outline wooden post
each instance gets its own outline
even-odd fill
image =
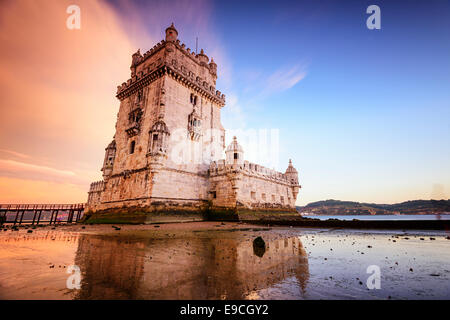
[[[37,225],[39,225],[40,217],[41,217],[42,209],[38,211],[40,212],[39,213],[37,221]]]
[[[16,214],[14,222],[14,226],[15,226],[18,218],[19,213],[19,209],[20,205],[16,207]]]
[[[54,221],[54,225],[56,225],[58,215],[59,211],[59,209],[56,209],[55,212],[56,213],[55,216]]]
[[[20,226],[22,222],[24,214],[26,210],[22,210],[22,213],[20,218],[19,225]]]
[[[34,212],[33,218],[32,225],[34,225],[37,212],[36,206],[33,210]]]
[[[53,218],[55,210],[52,209],[51,211],[51,215],[49,224],[51,225],[53,221]]]

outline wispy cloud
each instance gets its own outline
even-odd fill
[[[0,153],[5,153],[13,156],[16,157],[25,159],[30,158],[30,156],[22,153],[11,150],[5,149],[0,149]]]
[[[267,78],[266,86],[264,92],[267,94],[284,91],[289,89],[295,86],[295,85],[306,77],[306,67],[303,65],[295,65],[294,67],[288,68],[283,67],[277,70]]]
[[[27,172],[44,174],[54,176],[59,176],[68,177],[75,176],[75,173],[71,171],[57,169],[45,166],[37,165],[29,163],[21,162],[13,160],[8,160],[0,159],[0,174],[3,172],[9,172],[11,173],[16,172],[25,173]]]

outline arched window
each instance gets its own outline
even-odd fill
[[[133,140],[130,145],[130,154],[133,154],[135,150],[135,141]]]

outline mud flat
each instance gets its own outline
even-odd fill
[[[269,227],[260,225],[231,222],[191,222],[185,223],[126,225],[68,225],[19,228],[16,232],[10,228],[0,232],[0,299],[450,299],[450,237],[446,232],[434,230],[407,230],[409,231],[286,227],[282,226]],[[376,265],[380,269],[381,285],[379,289],[369,289],[367,267]],[[67,285],[70,276],[74,276],[68,270],[74,270],[72,266],[79,267],[78,289]]]

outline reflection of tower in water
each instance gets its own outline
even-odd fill
[[[304,291],[309,275],[307,255],[298,237],[266,240],[266,249],[261,258],[254,254],[252,241],[236,234],[228,234],[226,238],[194,236],[184,238],[154,239],[144,239],[104,236],[96,236],[84,235],[80,238],[76,261],[82,272],[82,286],[78,296],[79,299],[240,299],[246,298],[251,292],[270,287],[290,277],[295,277],[301,290]]]

